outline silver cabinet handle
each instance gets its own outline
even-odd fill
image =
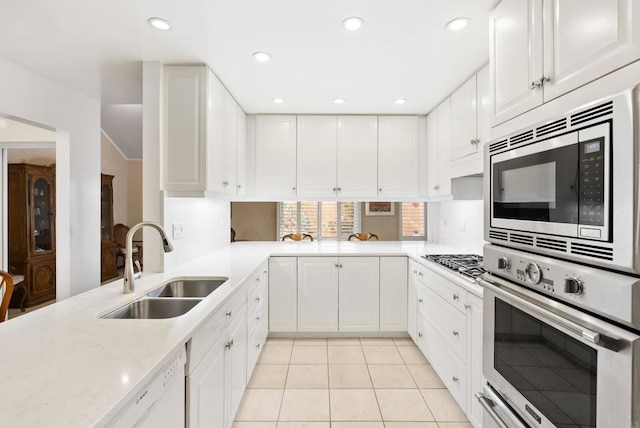
[[[336,192],[337,190],[337,188],[335,187],[331,189],[333,190],[331,191]]]
[[[459,380],[459,378],[455,376],[452,377],[453,382],[456,382],[456,384]]]
[[[453,300],[459,300],[459,295],[457,294],[453,294]]]
[[[256,278],[255,279],[256,283],[259,283],[260,282],[260,278],[258,277]]]
[[[551,80],[548,77],[544,76],[541,77],[541,78],[535,81],[531,82],[530,86],[530,90],[534,90],[543,87],[546,81],[547,82]]]
[[[337,268],[341,267],[340,266],[340,265],[336,263],[334,266]]]
[[[418,275],[422,277],[423,276],[424,276],[423,272],[418,272]]]
[[[225,313],[227,320],[229,317],[230,319],[232,315],[232,311],[229,311]]]
[[[413,270],[413,274],[417,274],[417,270]]]
[[[423,335],[420,331],[418,334],[419,339],[420,338],[424,337],[423,336]]]
[[[227,181],[223,181],[223,185],[225,186],[229,185],[229,182]]]
[[[260,349],[260,344],[256,344],[256,348],[259,349]]]
[[[337,190],[339,192],[342,190],[341,187],[338,187]]]
[[[436,185],[432,188],[434,188],[434,190],[439,190],[440,186],[438,185]]]
[[[379,188],[378,191],[381,192],[382,192],[382,188]]]
[[[423,303],[423,299],[418,299],[418,303]]]
[[[228,342],[227,342],[225,346],[225,348],[229,350],[230,349],[233,347],[234,343],[234,341],[232,340]]]
[[[464,306],[465,310],[466,308],[467,310],[471,308],[471,305],[467,304],[465,304]]]
[[[452,334],[455,336],[459,336],[459,332],[454,330],[453,332],[452,330]]]
[[[242,187],[239,183],[237,186],[238,190],[239,189]]]
[[[268,273],[268,270],[264,270],[263,273],[266,274]]]
[[[257,302],[261,301],[260,300],[260,297],[256,297],[255,300]]]
[[[260,321],[260,317],[258,317],[260,316],[256,317],[256,321],[259,322]]]
[[[295,191],[296,189],[296,187],[292,187],[292,190]]]
[[[342,268],[344,266],[341,264],[339,264],[339,268]]]

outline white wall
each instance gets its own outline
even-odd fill
[[[101,131],[101,173],[114,176],[112,183],[113,185],[113,218],[114,224],[123,223],[121,224],[130,225],[128,221],[128,194],[129,184],[128,163],[127,159],[104,131]]]
[[[428,203],[428,225],[429,235],[428,239],[457,249],[462,253],[482,254],[482,248],[484,244],[483,231],[483,200],[472,200],[470,201],[453,201]]]
[[[228,201],[204,198],[164,198],[164,227],[173,243],[174,251],[165,255],[164,262],[165,271],[171,269],[202,256],[209,252],[228,244],[230,240],[230,205]],[[175,222],[183,225],[184,235],[182,239],[174,240],[172,234],[172,226]]]
[[[100,194],[98,190],[100,186],[100,104],[15,64],[0,58],[0,113],[25,119],[57,130],[56,147],[57,183],[57,211],[56,215],[57,237],[57,298],[61,299],[100,286]]]

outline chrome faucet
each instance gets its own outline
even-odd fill
[[[157,230],[161,236],[164,252],[170,252],[174,249],[163,228],[159,225],[153,222],[145,221],[132,226],[129,230],[126,236],[126,250],[125,259],[124,282],[124,294],[129,294],[135,292],[135,285],[134,280],[141,276],[140,272],[136,273],[134,271],[133,256],[132,257],[133,247],[133,236],[138,230],[145,226],[150,226]]]

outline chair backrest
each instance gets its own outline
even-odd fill
[[[14,285],[12,276],[7,272],[0,270],[0,277],[2,278],[2,282],[0,282],[0,289],[4,284],[5,288],[4,293],[0,306],[0,322],[4,322],[12,294],[14,289]]]
[[[114,239],[118,246],[122,247],[123,249],[126,245],[126,236],[129,230],[129,227],[123,224],[119,223],[114,226]]]
[[[313,241],[313,237],[311,235],[307,234],[290,234],[283,236],[282,241],[289,239],[296,241],[300,241],[308,238],[311,241]]]
[[[230,240],[231,242],[235,242],[236,233],[233,227],[232,229],[231,227],[230,232]]]
[[[374,234],[370,233],[358,233],[354,234],[351,234],[348,238],[349,241],[355,239],[362,241],[370,240],[372,239],[379,240],[378,236]]]

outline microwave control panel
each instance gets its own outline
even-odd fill
[[[605,147],[604,138],[598,138],[587,141],[580,142],[579,169],[580,173],[579,178],[580,182],[579,189],[580,194],[579,201],[579,225],[604,226],[605,215],[604,211],[605,207],[605,193],[604,164],[605,160],[604,151]]]

